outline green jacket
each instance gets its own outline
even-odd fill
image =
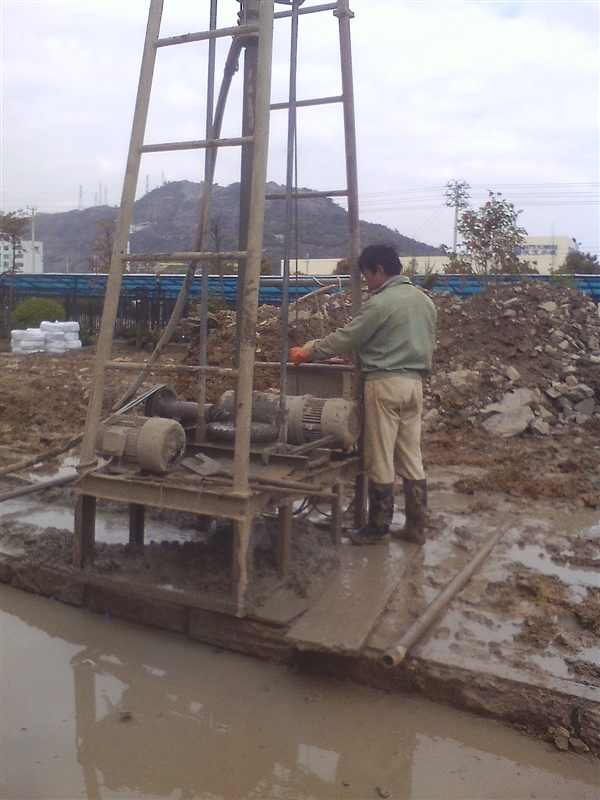
[[[435,337],[436,310],[432,300],[404,275],[394,277],[373,293],[350,322],[312,345],[311,352],[313,360],[320,360],[343,355],[356,351],[362,363],[362,372],[366,380],[399,375],[418,379],[431,368]]]

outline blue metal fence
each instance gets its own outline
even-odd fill
[[[596,303],[600,303],[600,275],[559,275],[553,276],[532,274],[525,276],[496,276],[492,278],[475,275],[455,275],[435,274],[435,285],[431,288],[435,291],[449,291],[462,297],[467,297],[479,293],[491,283],[516,284],[525,280],[559,286],[566,286],[581,291],[592,298]],[[414,281],[422,285],[424,280],[423,276],[415,276]]]
[[[107,274],[69,274],[47,273],[40,275],[17,274],[13,276],[13,293],[20,298],[27,297],[61,297],[100,298],[104,296],[107,282]],[[121,295],[135,300],[141,296],[173,300],[177,297],[183,281],[183,275],[127,274],[123,276]],[[592,297],[596,302],[600,302],[600,275],[547,276],[543,275],[530,275],[526,276],[495,276],[492,280],[496,283],[520,283],[523,279],[571,287],[579,290]],[[429,288],[435,291],[448,291],[464,297],[479,293],[489,284],[490,279],[474,275],[453,275],[435,274],[435,285]],[[346,288],[348,278],[329,276],[299,276],[290,280],[289,294],[292,301],[326,284]],[[212,275],[209,279],[209,292],[218,298],[223,298],[227,304],[234,304],[237,292],[237,275],[229,275],[222,277]],[[260,279],[259,302],[263,304],[280,304],[282,292],[282,277],[267,276]],[[201,295],[201,277],[195,276],[189,296],[196,301]],[[10,283],[10,274],[0,274],[0,290],[6,291]],[[415,276],[415,283],[423,284],[423,276]]]
[[[10,296],[12,308],[25,299],[39,297],[56,299],[64,307],[68,319],[76,319],[89,333],[96,333],[99,328],[107,282],[107,274],[66,274],[50,273],[39,275],[16,274],[12,277],[5,273],[0,275],[0,299],[2,310],[2,334],[7,335],[7,312]],[[153,331],[165,327],[170,317],[184,278],[180,275],[127,274],[123,276],[116,330],[116,336],[127,336],[129,332],[140,330]],[[479,294],[491,280],[473,275],[451,275],[435,274],[435,285],[429,287],[435,291],[448,291],[462,298]],[[334,290],[348,287],[348,277],[324,276],[295,276],[290,280],[289,297],[291,302],[323,286],[330,285]],[[600,276],[588,275],[564,276],[558,277],[531,275],[525,279],[545,283],[554,283],[578,289],[600,304]],[[215,300],[235,309],[237,290],[237,275],[209,277],[209,292]],[[259,300],[261,304],[280,305],[282,297],[282,277],[265,276],[260,279]],[[199,275],[193,281],[188,301],[188,312],[198,303],[201,293],[201,279]],[[503,283],[518,283],[524,279],[518,276],[501,276],[492,280]],[[424,284],[424,276],[415,276],[415,283]]]

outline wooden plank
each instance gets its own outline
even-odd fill
[[[337,575],[320,597],[291,627],[285,637],[298,648],[350,654],[360,653],[373,627],[382,613],[403,572],[406,557],[403,549],[392,544],[388,546],[355,547],[348,545],[340,548],[340,566]]]

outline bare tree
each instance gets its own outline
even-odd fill
[[[446,200],[446,205],[455,209],[453,240],[453,253],[457,253],[458,214],[460,209],[468,207],[469,196],[468,191],[470,188],[469,184],[464,181],[452,180],[447,183]]]
[[[18,270],[16,261],[18,253],[21,249],[22,240],[29,228],[30,220],[23,210],[13,212],[9,212],[6,214],[0,214],[0,241],[5,241],[10,242],[12,249],[12,260],[11,267],[8,271],[10,275],[8,299],[8,304],[3,315],[5,320],[6,330],[10,330],[11,326],[11,314],[13,309],[14,277]]]
[[[91,243],[92,255],[86,258],[86,262],[90,265],[92,271],[96,273],[109,273],[116,228],[116,220],[111,218],[103,218],[96,221],[95,225],[99,232],[97,236]]]

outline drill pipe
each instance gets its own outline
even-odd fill
[[[477,569],[504,535],[510,526],[504,526],[493,533],[488,537],[472,559],[464,566],[450,582],[426,608],[421,615],[400,638],[397,642],[385,650],[382,657],[384,666],[392,669],[403,661],[409,650],[431,625],[472,576]]]

